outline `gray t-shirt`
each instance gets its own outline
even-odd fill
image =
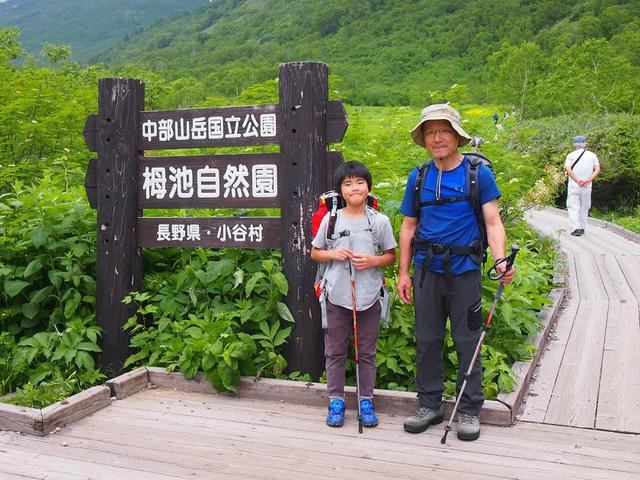
[[[390,222],[388,217],[381,213],[372,209],[368,209],[366,216],[361,219],[353,219],[343,215],[341,210],[338,210],[334,233],[348,231],[349,235],[339,236],[334,240],[327,240],[326,233],[330,215],[324,216],[312,245],[318,249],[329,250],[344,247],[350,248],[354,253],[373,255],[377,255],[383,252],[397,247]],[[332,304],[352,309],[351,276],[348,262],[338,262],[332,261],[327,264],[325,289],[328,295],[328,299]],[[368,268],[363,270],[355,270],[356,300],[357,310],[364,310],[372,306],[380,297],[380,289],[382,285],[382,276],[378,268]],[[377,244],[374,246],[374,238]]]

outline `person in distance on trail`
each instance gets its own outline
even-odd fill
[[[567,207],[570,226],[572,230],[571,235],[576,236],[584,235],[591,202],[592,183],[601,171],[601,168],[596,154],[586,149],[586,138],[580,135],[575,137],[573,141],[574,150],[566,156],[565,169],[568,175]]]
[[[417,434],[443,421],[442,396],[444,390],[443,347],[447,317],[451,323],[451,331],[460,363],[457,384],[458,392],[481,334],[482,319],[481,298],[481,264],[486,245],[482,241],[477,217],[467,191],[471,165],[477,165],[478,205],[482,212],[489,246],[494,259],[504,259],[506,236],[499,212],[498,200],[500,193],[490,169],[483,164],[472,163],[472,158],[459,152],[458,148],[470,142],[470,136],[461,128],[459,112],[447,104],[436,104],[424,108],[419,122],[411,133],[413,140],[427,151],[433,159],[424,173],[424,180],[418,181],[419,168],[415,168],[409,175],[400,211],[404,216],[400,232],[400,257],[397,290],[403,303],[414,304],[417,350],[415,387],[419,402],[416,413],[405,421],[404,430]],[[479,412],[484,401],[481,363],[479,355],[459,405],[457,436],[463,440],[476,440],[480,434]],[[506,262],[496,265],[497,272],[504,275],[500,281],[506,285],[512,281],[515,269],[505,272]],[[413,259],[414,275],[410,278],[409,271]]]
[[[350,337],[353,330],[353,304],[351,278],[354,273],[358,336],[360,404],[363,427],[374,427],[379,423],[373,404],[373,392],[376,374],[376,350],[381,311],[380,295],[383,279],[378,267],[394,264],[396,243],[389,218],[383,214],[367,206],[367,200],[372,184],[372,177],[368,169],[360,162],[350,161],[339,166],[335,173],[335,190],[340,193],[346,205],[338,210],[332,235],[327,236],[330,214],[325,215],[312,242],[311,258],[316,262],[328,264],[325,271],[326,312],[325,351],[328,395],[330,399],[326,424],[336,428],[343,425],[345,412],[344,390],[345,376],[345,363]]]

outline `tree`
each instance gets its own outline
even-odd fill
[[[0,63],[4,63],[8,61],[18,58],[26,53],[22,48],[17,38],[20,34],[20,30],[17,28],[0,28]]]
[[[584,112],[608,113],[619,112],[633,112],[640,101],[640,68],[633,66],[627,58],[617,53],[613,47],[604,39],[590,39],[581,44],[570,47],[558,58],[556,68],[536,86],[536,101],[541,114]]]
[[[525,42],[518,46],[507,45],[489,57],[486,69],[489,79],[489,97],[495,101],[519,105],[519,120],[524,117],[527,106],[528,96],[532,88],[539,79],[544,68],[544,58],[540,48],[536,43]]]
[[[58,45],[52,44],[48,42],[44,42],[41,51],[41,55],[49,60],[51,66],[55,65],[60,61],[71,57],[71,51],[70,46],[66,45]]]

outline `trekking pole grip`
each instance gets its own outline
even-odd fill
[[[511,248],[511,253],[508,257],[506,268],[505,272],[511,269],[515,261],[516,256],[519,251],[519,247],[517,244],[513,244]]]

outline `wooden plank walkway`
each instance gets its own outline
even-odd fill
[[[440,442],[444,425],[439,425],[418,436],[402,431],[404,417],[381,413],[379,426],[358,435],[354,412],[350,411],[345,426],[338,430],[324,425],[325,408],[200,393],[188,393],[165,389],[152,389],[115,401],[108,407],[45,437],[33,437],[10,432],[0,432],[0,478],[83,479],[166,479],[170,478],[333,479],[531,479],[552,478],[575,479],[637,479],[640,475],[640,436],[523,422],[513,427],[484,426],[481,439],[475,442],[461,442],[452,433],[444,446]]]
[[[640,324],[639,317],[640,281],[640,244],[625,239],[610,230],[590,224],[584,236],[572,238],[565,212],[549,209],[528,214],[529,223],[544,234],[558,238],[567,260],[569,294],[536,372],[524,408],[518,418],[527,421],[626,432],[640,433],[640,376],[637,369],[640,364]]]

